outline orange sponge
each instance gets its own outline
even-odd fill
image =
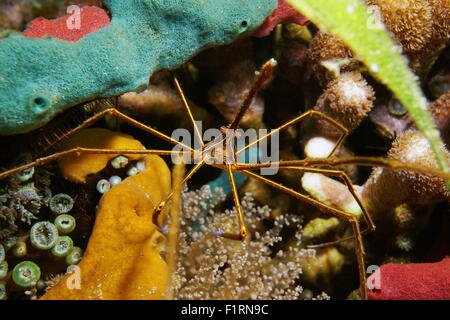
[[[63,142],[62,149],[67,150],[78,147],[98,149],[133,150],[142,150],[146,148],[137,140],[130,136],[125,134],[100,128],[89,128],[81,131]],[[88,175],[96,173],[105,168],[109,160],[118,156],[114,154],[83,154],[77,155],[73,154],[59,158],[59,165],[62,173],[65,178],[73,182],[84,183]],[[126,155],[131,160],[138,160],[142,155]]]
[[[164,247],[165,238],[152,222],[152,214],[156,206],[169,194],[171,187],[170,172],[164,161],[159,156],[149,155],[145,159],[146,169],[137,175],[129,177],[106,193],[101,199],[93,232],[89,240],[88,246],[82,260],[79,265],[80,289],[74,289],[69,285],[75,274],[68,274],[54,287],[41,298],[47,300],[67,300],[106,299],[110,300],[135,299],[163,299],[169,279],[169,271],[167,263],[163,260],[160,254]]]

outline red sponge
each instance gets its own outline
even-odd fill
[[[97,7],[89,6],[81,8],[80,12],[74,11],[72,14],[52,20],[48,20],[44,18],[40,18],[34,19],[23,33],[24,36],[31,38],[41,38],[45,36],[49,36],[67,41],[76,42],[85,36],[109,25],[110,23],[110,19],[108,15],[104,10]]]
[[[368,284],[376,284],[379,278],[379,289],[369,290],[369,299],[376,300],[450,300],[450,258],[446,257],[442,261],[433,263],[397,264],[386,264],[372,274],[368,279]]]
[[[309,21],[308,19],[299,13],[293,8],[283,0],[278,0],[278,6],[272,14],[272,15],[268,17],[260,27],[252,36],[259,37],[263,37],[268,35],[278,24],[282,24],[295,23],[301,25],[306,25]]]

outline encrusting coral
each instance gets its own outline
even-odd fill
[[[157,156],[149,155],[145,160],[146,169],[142,172],[126,179],[121,183],[115,186],[103,196],[100,202],[94,228],[82,260],[77,266],[79,268],[81,285],[79,289],[72,289],[66,284],[72,275],[67,275],[41,298],[45,300],[52,299],[160,299],[164,297],[169,275],[167,265],[160,254],[164,247],[165,239],[152,222],[152,215],[154,208],[170,193],[170,172],[163,160]]]
[[[443,258],[440,262],[430,263],[396,264],[387,264],[383,265],[368,278],[368,282],[373,288],[369,293],[369,299],[374,300],[450,300],[450,295],[448,277],[448,272],[450,269],[450,258]]]

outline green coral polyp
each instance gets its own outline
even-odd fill
[[[31,286],[39,280],[41,275],[41,271],[38,265],[33,262],[29,261],[23,261],[15,266],[12,273],[12,278],[15,284],[22,287],[26,288]]]
[[[3,281],[0,281],[0,300],[7,300],[6,285],[7,284]]]
[[[22,257],[26,256],[28,251],[26,243],[23,241],[19,241],[21,242],[17,242],[17,244],[13,247],[12,252],[14,256],[19,258]]]
[[[69,265],[75,265],[79,263],[81,261],[83,253],[82,249],[79,247],[73,247],[72,251],[66,256],[66,263]]]
[[[21,182],[25,182],[29,180],[33,177],[34,173],[34,166],[30,168],[26,169],[16,174],[17,179]],[[22,153],[15,161],[15,166],[25,165],[26,164],[32,161],[32,157],[30,153]]]
[[[56,245],[58,239],[59,233],[58,235],[58,230],[55,225],[47,221],[42,221],[33,225],[30,231],[30,240],[33,247],[39,250],[48,250],[52,248]]]
[[[0,246],[0,263],[2,263],[4,261],[6,253],[3,245],[1,243]]]
[[[54,213],[59,215],[60,214],[64,214],[72,210],[74,204],[74,200],[69,195],[62,193],[61,193],[52,197],[49,204],[50,210]]]
[[[0,280],[6,278],[8,271],[8,265],[7,261],[4,261],[0,263]]]
[[[61,236],[59,237],[58,237],[56,245],[51,249],[52,254],[57,257],[65,257],[70,254],[70,253],[73,249],[73,243],[72,239],[68,236]]]
[[[111,25],[86,36],[77,42],[68,42],[49,37],[38,39],[27,38],[20,34],[11,34],[0,42],[0,120],[0,134],[5,135],[24,133],[40,127],[66,108],[97,98],[116,95],[145,88],[150,75],[157,70],[176,68],[202,49],[231,42],[246,32],[257,28],[277,6],[278,0],[193,0],[189,1],[171,0],[135,0],[131,1],[115,0],[103,0],[112,15]]]
[[[76,225],[76,221],[74,217],[70,215],[64,214],[57,216],[54,222],[55,226],[56,226],[60,235],[65,235],[70,233],[75,229]]]

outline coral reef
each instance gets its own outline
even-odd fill
[[[396,1],[374,0],[368,0],[367,5],[376,5],[381,11],[382,18],[384,23],[389,30],[394,33],[407,54],[420,52],[431,38],[433,21],[432,20],[432,10],[430,3],[439,1],[426,1],[402,0]]]
[[[30,225],[32,221],[39,218],[41,208],[46,207],[49,201],[50,173],[46,168],[37,168],[33,170],[26,170],[14,176],[7,181],[2,181],[0,188],[0,240],[4,240],[16,234],[19,228],[18,226],[19,222],[25,223]],[[29,158],[29,155],[25,155],[25,158]]]
[[[189,128],[190,124],[189,119],[186,118],[186,112],[183,103],[176,90],[161,84],[155,85],[150,83],[144,91],[138,93],[134,92],[125,93],[119,97],[118,102],[120,109],[132,114],[139,115],[150,116],[157,119],[168,119],[172,122],[174,122],[180,127]],[[188,100],[189,105],[196,120],[204,122],[207,125],[216,121],[210,113],[194,104],[192,101]]]
[[[69,213],[73,207],[73,199],[66,194],[57,194],[53,196],[51,189],[55,188],[47,168],[38,167],[33,170],[25,170],[2,182],[2,208],[1,213],[2,223],[0,227],[0,246],[2,250],[2,258],[8,259],[9,264],[4,260],[0,265],[0,278],[5,279],[6,284],[4,290],[9,292],[9,296],[15,297],[22,294],[34,300],[42,288],[40,276],[52,269],[48,264],[50,260],[55,267],[64,267],[64,258],[73,251],[73,239],[67,235],[75,229],[75,220]],[[19,162],[26,161],[27,157],[25,154]],[[55,219],[55,224],[49,221]],[[64,222],[72,222],[68,225]],[[58,230],[62,230],[61,235]]]
[[[247,38],[233,43],[229,45],[211,49],[202,53],[193,60],[194,65],[199,69],[200,75],[206,76],[212,85],[208,93],[208,100],[222,115],[228,122],[232,121],[242,103],[249,92],[255,80],[255,74],[256,68],[253,58],[253,48],[251,40]],[[264,111],[264,102],[259,93],[253,100],[241,123],[242,127],[258,127],[261,123]]]
[[[385,215],[403,202],[422,205],[436,203],[443,200],[449,200],[450,195],[445,184],[444,179],[436,177],[405,171],[395,171],[377,168],[373,172],[371,176],[364,185],[361,195],[366,207],[375,219]],[[428,143],[420,132],[415,130],[408,130],[397,138],[388,154],[389,158],[395,160],[432,167],[437,167],[434,156],[430,148]],[[447,150],[447,160],[450,156]]]
[[[422,75],[427,73],[439,53],[445,46],[449,37],[449,25],[450,21],[448,13],[450,6],[449,0],[428,0],[424,1],[408,0],[366,0],[365,2],[375,14],[375,19],[379,19],[393,35],[393,37],[409,58],[411,67],[416,70]],[[326,32],[318,32],[314,38],[309,53],[314,75],[323,86],[333,79],[334,69],[350,71],[358,67],[358,63],[353,57],[351,50],[338,38]],[[330,70],[329,63],[335,64]]]
[[[61,0],[60,2],[59,13],[60,16],[64,16],[67,12],[67,11],[71,5],[72,6],[76,5],[81,7],[84,6],[97,6],[95,7],[106,9],[106,8],[102,1],[100,0],[64,0],[61,4]]]
[[[337,79],[329,83],[323,94],[318,98],[316,106],[313,109],[329,116],[341,124],[351,133],[356,129],[371,110],[373,106],[374,95],[374,91],[360,74],[351,72],[341,74]],[[317,119],[314,123],[312,128],[307,132],[312,135],[315,135],[336,141],[344,133],[329,122],[322,119]]]
[[[372,111],[369,115],[369,117],[372,122],[376,127],[377,133],[386,138],[392,140],[411,125],[411,120],[405,109],[401,103],[396,99],[390,96],[388,96],[378,100]]]
[[[429,108],[434,118],[437,127],[440,131],[444,139],[447,138],[447,140],[450,136],[449,132],[450,128],[449,124],[450,120],[450,90],[443,94],[431,104],[430,104]]]
[[[427,105],[436,125],[434,137],[449,143],[449,0],[367,0],[371,18],[360,0],[347,7],[328,1],[311,0],[310,21],[287,4],[307,10],[309,0],[213,0],[209,1],[143,0],[42,0],[30,2],[4,0],[0,5],[0,27],[15,29],[0,30],[0,239],[0,300],[69,299],[345,299],[367,298],[366,279],[367,266],[383,266],[368,279],[370,299],[448,299],[449,188],[449,174],[439,169],[425,129],[434,127],[424,114]],[[183,129],[183,143],[192,146],[192,121],[197,121],[200,133],[208,141],[207,129],[217,129],[222,138],[235,127],[244,129],[231,136],[238,149],[248,138],[246,129],[262,129],[274,134],[267,144],[253,145],[235,158],[239,164],[226,167],[225,141],[195,146],[188,164],[175,162],[173,130]],[[80,28],[71,28],[77,21],[77,11],[67,16],[69,5],[80,5]],[[276,175],[266,175],[262,168],[283,161]],[[441,167],[450,160],[448,148],[441,147]],[[333,28],[333,11],[347,17]],[[379,17],[394,41],[381,34]],[[418,84],[415,99],[405,94]],[[410,74],[409,88],[402,79],[401,73]],[[356,30],[342,30],[347,23]],[[417,102],[415,115],[410,102]],[[316,12],[328,18],[321,21]]]

